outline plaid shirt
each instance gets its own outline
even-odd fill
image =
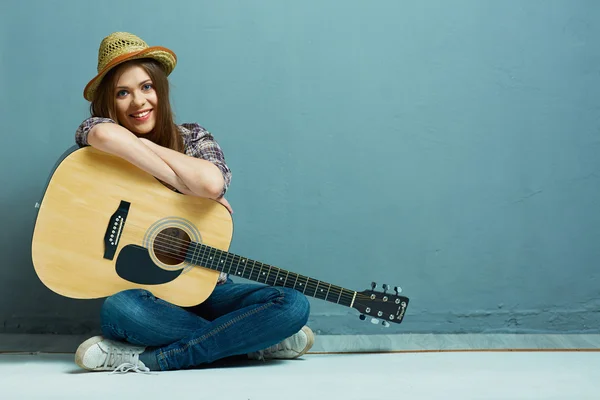
[[[224,180],[224,187],[221,196],[225,194],[231,182],[231,172],[225,161],[223,152],[219,145],[214,139],[213,135],[197,123],[185,123],[181,125],[176,125],[183,139],[185,155],[206,160],[211,162],[221,170]],[[79,147],[89,146],[87,139],[89,131],[96,125],[100,123],[115,123],[113,119],[98,117],[90,117],[82,122],[76,131],[75,140]],[[221,271],[217,284],[223,284],[227,279],[228,275]],[[178,191],[169,185],[167,185],[171,190]]]

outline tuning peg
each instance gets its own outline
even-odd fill
[[[364,321],[366,318],[367,317],[363,314],[360,314],[359,318]]]
[[[379,322],[379,320],[375,318],[372,318],[371,321],[373,324],[378,324]]]
[[[382,325],[387,328],[390,326],[389,322],[388,322],[384,320],[383,322],[382,320]]]
[[[398,286],[396,286],[395,285],[394,290],[396,293],[396,295],[400,295],[398,294],[402,292],[402,288]]]
[[[386,284],[383,284],[382,287],[384,291],[383,293],[385,294],[389,288],[390,287]]]
[[[376,282],[372,282],[371,285],[372,290],[374,290],[377,286]]]

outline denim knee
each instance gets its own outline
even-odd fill
[[[124,316],[130,316],[142,307],[143,302],[152,295],[149,291],[142,289],[131,289],[129,290],[121,291],[106,298],[101,308],[101,320],[103,324],[114,322]]]
[[[282,287],[277,287],[283,294],[284,302],[284,306],[286,309],[288,317],[294,322],[298,329],[298,330],[307,323],[310,313],[310,304],[306,296],[300,292],[294,289]]]

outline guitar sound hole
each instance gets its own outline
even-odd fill
[[[191,240],[188,234],[184,231],[178,228],[168,228],[161,231],[154,240],[153,249],[156,256],[162,263],[169,265],[176,265],[182,263],[185,259]]]

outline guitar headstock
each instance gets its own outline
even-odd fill
[[[389,287],[387,284],[382,285],[383,292],[374,290],[377,286],[374,281],[371,285],[371,290],[366,290],[361,292],[357,292],[356,298],[352,307],[362,313],[360,317],[362,320],[366,319],[366,315],[373,317],[372,322],[377,325],[381,319],[382,326],[389,327],[390,323],[401,323],[404,317],[409,301],[408,297],[400,296],[401,288],[394,287],[395,294],[388,293]]]

